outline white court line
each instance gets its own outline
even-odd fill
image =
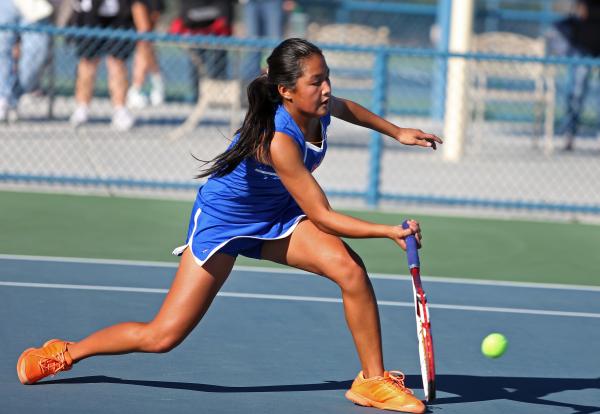
[[[437,276],[425,276],[421,278],[428,282],[435,283],[439,283],[510,287],[567,290],[600,292],[600,286],[562,284],[540,283],[494,280],[472,279]],[[0,254],[0,260],[42,261],[64,263],[98,264],[113,265],[151,267],[176,268],[179,264],[169,262],[147,261],[107,259],[39,256]],[[274,274],[299,275],[311,274],[301,270],[290,268],[262,267],[258,266],[236,266],[233,269],[248,272]],[[408,275],[402,275],[375,273],[369,273],[369,277],[373,279],[396,280],[407,281],[412,278]]]
[[[507,313],[535,315],[554,316],[590,318],[600,318],[600,313],[572,312],[531,309],[471,306],[443,304],[429,304],[429,308],[436,309],[459,310],[465,311]],[[65,284],[31,283],[20,282],[0,281],[0,286],[15,287],[38,288],[82,290],[140,293],[166,294],[169,290],[165,289],[89,285]],[[216,296],[250,299],[313,302],[338,303],[342,303],[341,298],[335,298],[308,296],[282,295],[262,294],[231,292],[220,292]],[[378,301],[379,306],[414,307],[413,302]]]

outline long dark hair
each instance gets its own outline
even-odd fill
[[[249,107],[242,125],[236,133],[240,134],[238,141],[230,148],[210,161],[204,163],[201,173],[195,178],[203,178],[211,175],[223,176],[233,171],[240,162],[247,157],[268,158],[271,141],[275,131],[274,117],[277,107],[283,101],[278,91],[278,84],[290,89],[294,88],[298,78],[302,76],[304,60],[314,54],[323,55],[321,49],[306,40],[297,38],[290,38],[279,44],[267,59],[268,72],[257,77],[249,84],[247,91]],[[203,168],[208,164],[212,164],[207,168]]]

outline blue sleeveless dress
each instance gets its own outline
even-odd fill
[[[222,177],[211,176],[204,185],[200,187],[191,213],[187,235],[186,244],[174,250],[172,254],[181,255],[186,248],[190,248],[197,263],[202,266],[216,252],[226,253],[235,257],[239,254],[253,258],[260,258],[263,241],[285,238],[290,235],[298,223],[305,215],[281,182],[273,168],[247,157],[230,173]],[[327,149],[326,132],[330,122],[330,114],[320,119],[322,140],[321,147],[306,142],[300,129],[286,109],[281,104],[275,114],[275,131],[284,133],[295,141],[304,155],[304,164],[309,171],[313,171],[321,164]],[[232,145],[239,139],[239,135],[235,135]]]

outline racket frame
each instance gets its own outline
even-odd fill
[[[425,399],[430,402],[436,399],[435,375],[435,363],[433,341],[431,330],[430,315],[427,303],[427,298],[421,282],[420,271],[420,263],[416,238],[412,235],[405,238],[407,249],[407,256],[408,264],[412,279],[413,295],[414,301],[420,365]],[[409,227],[406,219],[402,225],[405,229]]]

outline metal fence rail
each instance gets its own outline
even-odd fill
[[[600,59],[519,56],[481,53],[457,54],[427,49],[412,49],[389,46],[359,46],[320,44],[325,54],[340,53],[347,58],[331,60],[334,94],[351,98],[400,125],[443,134],[445,120],[431,118],[432,90],[439,72],[436,62],[462,58],[470,69],[464,87],[468,94],[467,103],[474,103],[474,76],[481,62],[511,65],[505,75],[490,78],[487,87],[497,86],[506,91],[534,92],[536,82],[527,71],[536,63],[549,70],[556,89],[551,99],[555,109],[552,114],[553,136],[546,137],[537,116],[550,102],[490,100],[477,118],[473,104],[463,109],[469,114],[464,129],[467,135],[459,161],[447,161],[443,151],[431,152],[405,147],[375,133],[334,120],[330,129],[328,160],[315,172],[319,181],[330,196],[362,200],[371,206],[384,202],[415,203],[444,206],[470,206],[487,209],[559,212],[569,214],[600,214],[600,162],[600,145],[593,127],[599,118],[592,107],[583,112],[583,126],[574,151],[562,152],[563,138],[559,129],[565,113],[564,96],[567,92],[570,69],[583,65],[599,70]],[[240,75],[248,53],[266,54],[276,45],[274,41],[203,36],[185,37],[157,33],[140,35],[132,32],[69,28],[0,26],[0,31],[36,31],[53,37],[54,58],[42,81],[42,93],[24,96],[20,104],[18,121],[0,125],[0,185],[5,188],[32,185],[58,189],[99,190],[112,194],[143,194],[166,191],[187,196],[199,183],[192,179],[200,164],[193,158],[210,159],[226,147],[231,136],[231,118],[239,124],[245,109],[223,103],[223,95],[243,103],[240,93],[223,83],[216,93],[200,80],[199,88],[187,69],[194,66],[189,54],[194,50],[220,50],[227,58],[226,70],[219,78],[243,85]],[[158,106],[132,110],[137,119],[136,126],[129,131],[117,132],[110,128],[111,109],[105,71],[99,71],[89,123],[75,129],[68,122],[75,105],[73,96],[77,58],[68,39],[99,37],[103,38],[151,41],[157,50],[166,86],[166,102]],[[208,107],[194,125],[186,124],[203,96],[208,97]],[[351,65],[357,56],[370,56],[369,65]],[[355,80],[349,84],[341,81],[336,85],[336,73]],[[554,151],[543,151],[546,139],[551,140]],[[599,92],[594,82],[590,96]]]

